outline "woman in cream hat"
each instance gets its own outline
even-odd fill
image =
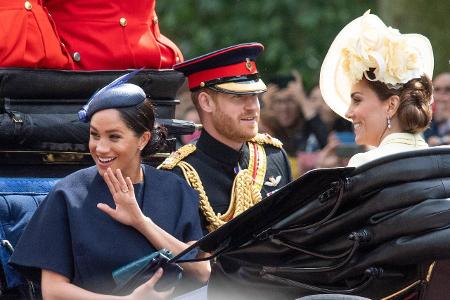
[[[379,157],[399,152],[429,147],[420,134],[427,128],[431,120],[432,86],[431,81],[434,61],[432,48],[428,39],[420,34],[402,34],[397,30],[386,26],[379,18],[368,11],[362,16],[354,20],[344,27],[334,40],[323,62],[320,77],[320,86],[325,102],[339,115],[352,121],[354,127],[356,143],[376,147],[368,152],[357,154],[350,159],[349,166],[358,166]]]

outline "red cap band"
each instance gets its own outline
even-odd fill
[[[215,79],[222,78],[238,76],[249,75],[258,73],[256,67],[255,61],[245,61],[240,63],[205,70],[192,74],[188,76],[188,81],[189,89],[193,89],[199,87],[202,82],[207,83],[207,82]]]

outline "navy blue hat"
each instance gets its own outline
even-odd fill
[[[79,119],[84,122],[88,122],[91,118],[93,114],[101,110],[112,108],[116,108],[134,106],[144,101],[146,97],[146,95],[142,88],[134,84],[127,83],[128,80],[136,75],[141,70],[139,69],[118,78],[95,93],[78,113]]]
[[[178,64],[174,65],[174,69],[183,73],[188,79],[188,84],[191,91],[204,87],[210,88],[219,92],[235,94],[258,94],[266,91],[266,85],[259,77],[255,61],[256,58],[264,48],[262,44],[258,43],[246,43],[232,46],[203,55]]]

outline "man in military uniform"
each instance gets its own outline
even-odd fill
[[[265,134],[258,134],[258,123],[260,111],[258,95],[266,91],[266,85],[259,77],[254,58],[263,50],[263,45],[255,42],[228,47],[175,65],[174,69],[182,72],[187,76],[193,102],[199,114],[203,127],[200,137],[195,145],[191,144],[185,145],[164,161],[160,168],[174,171],[187,180],[190,185],[200,193],[200,207],[203,217],[203,227],[209,231],[213,231],[292,180],[288,160],[280,141]]]
[[[184,178],[199,193],[201,213],[204,233],[215,230],[281,187],[292,180],[287,156],[280,141],[264,134],[258,134],[258,123],[260,111],[258,95],[266,91],[266,85],[259,77],[254,58],[264,49],[260,43],[249,43],[228,47],[175,65],[174,69],[183,72],[188,79],[188,84],[192,94],[192,99],[204,127],[196,145],[190,144],[183,146],[164,161],[160,168],[172,170]],[[223,269],[229,264],[220,258],[212,266],[212,273],[208,286],[208,299],[247,299],[259,296],[261,289],[263,294],[267,296],[267,289],[249,286],[246,282],[238,283],[229,281]]]

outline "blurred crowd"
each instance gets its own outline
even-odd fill
[[[314,86],[308,94],[304,88],[301,76],[297,71],[293,71],[288,76],[276,76],[268,80],[268,91],[261,97],[262,105],[260,123],[260,130],[268,133],[282,141],[285,150],[289,156],[294,178],[313,168],[345,166],[350,156],[354,154],[358,147],[354,142],[351,123],[335,114],[323,100],[319,86]],[[342,148],[345,144],[346,149]]]
[[[261,108],[259,131],[268,134],[281,140],[290,160],[293,176],[297,177],[312,169],[318,168],[346,166],[350,157],[359,152],[367,151],[368,149],[355,143],[353,131],[351,122],[342,118],[333,112],[325,102],[318,85],[314,86],[309,92],[305,90],[300,73],[294,70],[290,74],[274,76],[267,81],[268,89],[260,98]],[[445,72],[437,75],[433,81],[434,88],[433,119],[429,129],[423,134],[430,146],[446,145],[450,144],[450,72]],[[177,110],[177,118],[199,123],[198,115],[190,99],[190,94],[187,88],[181,88],[178,96],[181,101],[180,106]],[[198,138],[200,132],[195,132],[191,135],[182,136],[179,141],[180,145],[188,143]]]

